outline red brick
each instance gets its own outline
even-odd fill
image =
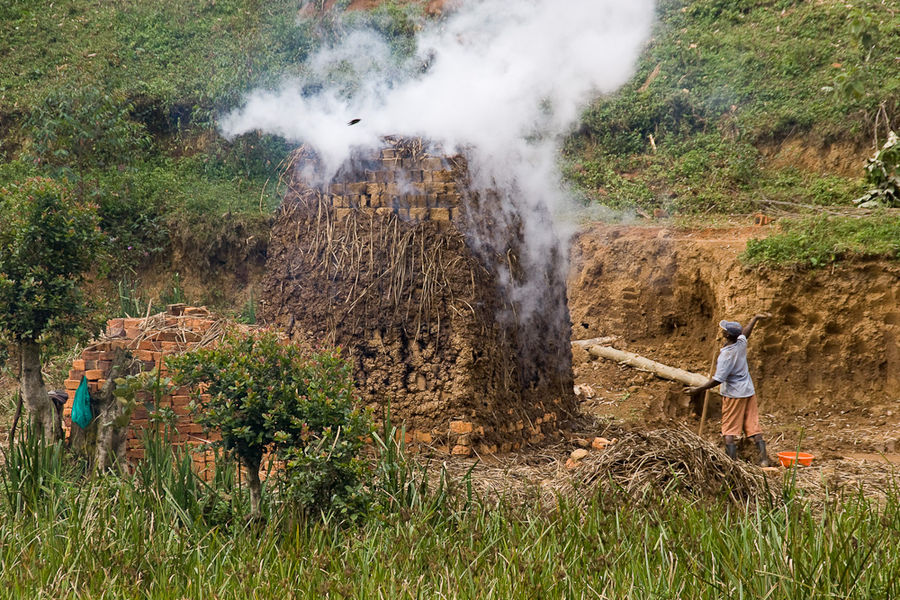
[[[462,434],[470,433],[474,430],[474,426],[471,422],[459,421],[450,421],[450,429],[451,433]]]
[[[65,390],[76,390],[80,384],[80,380],[67,379],[64,383]]]
[[[460,456],[469,456],[472,451],[470,447],[461,445],[455,445],[451,451],[451,455]]]
[[[138,360],[146,362],[155,362],[154,357],[154,352],[147,350],[138,350],[135,352],[135,356]]]
[[[138,344],[138,349],[142,350],[153,351],[158,351],[162,348],[159,343],[149,340],[145,339]]]
[[[91,350],[84,350],[81,355],[81,359],[86,360],[99,360],[99,351]]]
[[[85,370],[85,361],[82,359],[77,359],[72,361],[72,369],[75,370]]]
[[[95,381],[104,377],[105,373],[103,370],[97,369],[85,371],[84,375],[86,376],[89,381]]]

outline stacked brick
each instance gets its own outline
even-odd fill
[[[193,349],[208,343],[212,329],[218,325],[205,308],[171,305],[167,311],[145,318],[121,318],[109,320],[102,340],[89,345],[72,363],[65,386],[69,399],[64,409],[63,423],[68,435],[72,427],[71,416],[72,401],[83,377],[86,377],[91,396],[95,396],[105,383],[117,349],[127,350],[139,363],[141,370],[149,371],[159,366],[165,376],[164,357]],[[219,437],[215,432],[204,432],[203,427],[193,421],[189,407],[192,398],[190,389],[181,386],[159,400],[158,408],[171,408],[176,416],[175,427],[169,438],[174,446],[185,445],[195,447],[193,455],[196,466],[202,470],[212,468],[213,455],[204,449]],[[132,416],[127,435],[127,458],[132,461],[143,458],[144,450],[141,440],[146,429],[158,426],[151,421],[149,412],[144,402],[139,402]]]
[[[424,153],[414,154],[405,148],[393,147],[383,149],[375,155],[367,157],[358,170],[345,170],[323,189],[323,199],[333,208],[336,219],[344,219],[353,209],[365,209],[379,215],[395,214],[404,220],[417,221],[448,222],[459,218],[461,197],[458,180],[458,165],[446,158],[430,156]]]

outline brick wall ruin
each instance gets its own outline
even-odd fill
[[[293,155],[288,192],[273,228],[260,308],[263,319],[297,338],[345,346],[353,362],[359,394],[378,416],[389,403],[394,420],[405,423],[408,441],[458,455],[508,451],[556,432],[558,422],[574,409],[570,330],[562,269],[548,268],[536,299],[543,310],[520,323],[520,306],[512,298],[511,288],[527,276],[519,258],[524,243],[520,219],[495,194],[471,189],[465,157],[430,154],[419,139],[387,138],[381,150],[356,154],[328,183],[316,183],[317,157],[303,148]]]
[[[205,308],[176,305],[166,312],[143,318],[112,319],[108,322],[106,330],[100,341],[87,346],[72,364],[65,385],[69,399],[64,408],[63,423],[68,437],[73,426],[71,420],[72,401],[83,377],[87,378],[90,394],[95,397],[105,383],[117,349],[129,350],[142,371],[150,371],[159,365],[165,375],[164,357],[201,347],[220,337],[223,325],[213,318]],[[170,408],[174,411],[176,418],[170,440],[174,446],[191,445],[196,450],[193,454],[195,465],[201,470],[212,468],[212,453],[203,451],[210,443],[221,438],[214,432],[205,432],[201,426],[193,421],[189,408],[191,389],[182,386],[161,399],[158,406]],[[127,458],[132,461],[143,458],[144,452],[141,440],[144,431],[153,426],[148,408],[152,407],[139,402],[133,414],[127,433]]]

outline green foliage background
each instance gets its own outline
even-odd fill
[[[101,238],[95,206],[72,198],[68,190],[49,179],[31,178],[18,185],[0,188],[0,330],[13,342],[35,342],[46,336],[63,336],[88,333],[90,329],[90,307],[80,287],[96,256]]]
[[[48,4],[34,0],[8,0],[0,12],[0,186],[35,174],[70,180],[79,195],[96,201],[114,259],[105,265],[114,279],[160,260],[162,269],[173,238],[197,237],[197,247],[210,246],[219,229],[203,226],[211,214],[226,222],[236,218],[262,237],[283,190],[276,184],[279,167],[290,148],[282,139],[253,134],[226,141],[215,130],[216,117],[238,104],[251,88],[276,86],[284,76],[304,77],[310,90],[325,82],[309,77],[303,62],[313,51],[339,38],[348,28],[366,25],[384,34],[399,57],[415,51],[415,34],[423,18],[422,5],[387,2],[370,13],[340,14],[345,2],[319,17],[302,13],[300,0],[252,1],[226,0],[139,0],[123,3],[64,0]],[[900,44],[900,9],[896,0],[816,3],[792,0],[660,0],[653,36],[639,59],[634,77],[619,92],[593,101],[563,146],[561,169],[585,202],[624,211],[661,209],[683,215],[752,213],[762,200],[843,207],[864,193],[862,162],[900,121],[900,89],[895,50]],[[824,152],[834,145],[857,150],[859,163],[834,172],[798,164],[773,163],[769,156],[787,139]],[[357,78],[341,70],[327,76],[352,90]]]

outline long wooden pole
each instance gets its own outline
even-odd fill
[[[689,386],[701,386],[709,379],[702,374],[690,372],[679,368],[673,367],[654,361],[633,353],[594,343],[595,340],[572,341],[572,344],[583,348],[593,356],[613,360],[631,366],[640,370],[651,372],[662,378],[677,381]]]

